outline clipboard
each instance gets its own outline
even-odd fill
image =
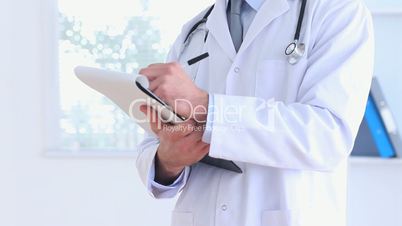
[[[90,87],[106,97],[116,104],[120,108],[132,119],[148,133],[154,134],[150,127],[147,117],[140,110],[140,106],[146,104],[151,106],[157,111],[159,116],[166,122],[176,124],[185,120],[185,118],[175,113],[172,108],[148,89],[149,85],[149,82],[145,76],[101,69],[83,66],[77,66],[74,71],[78,79]],[[221,159],[213,158],[207,155],[200,162],[216,167],[238,173],[242,173],[242,170],[232,161]]]

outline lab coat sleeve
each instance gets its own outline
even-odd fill
[[[158,183],[154,180],[155,176],[155,162],[154,164],[155,157],[159,143],[158,139],[152,135],[148,135],[144,140],[138,147],[139,151],[136,163],[138,172],[142,181],[146,187],[150,195],[155,198],[171,198],[180,192],[185,185],[187,181],[190,171],[190,167],[186,167],[176,180],[170,185],[166,186],[162,185]]]
[[[359,1],[333,1],[342,3],[328,10],[315,26],[318,32],[314,41],[314,45],[308,56],[308,66],[298,92],[297,100],[291,104],[278,101],[267,102],[255,97],[243,97],[213,94],[214,106],[208,114],[214,114],[213,118],[210,150],[209,155],[213,157],[273,167],[303,170],[331,171],[341,162],[346,160],[352,149],[359,126],[363,117],[373,71],[373,36],[371,16],[366,7]],[[241,109],[239,114],[234,114],[234,108]]]
[[[185,185],[189,174],[190,168],[186,167],[178,178],[175,182],[168,186],[164,186],[158,183],[154,180],[155,174],[155,166],[154,161],[158,146],[159,146],[159,139],[155,136],[151,134],[147,134],[146,138],[138,145],[138,154],[136,164],[139,175],[142,181],[146,187],[151,196],[155,198],[171,198],[178,194]],[[183,39],[181,34],[176,40],[170,51],[168,55],[167,62],[176,61],[179,55],[182,39]]]

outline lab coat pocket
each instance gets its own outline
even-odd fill
[[[193,226],[193,221],[194,221],[193,217],[193,213],[191,212],[173,211],[172,216],[172,221],[171,226]]]
[[[307,207],[303,209],[282,210],[264,211],[262,214],[262,226],[324,226],[322,225],[329,226],[344,225],[344,219],[340,219],[339,216],[343,216],[337,211],[332,209],[326,208],[311,208]]]
[[[287,61],[278,59],[274,60],[270,59],[268,60],[262,60],[258,65],[256,73],[255,96],[263,98],[267,100],[272,99],[280,101],[291,102],[295,100],[306,68],[306,61],[302,60],[296,65],[290,65]]]
[[[281,92],[286,85],[287,78],[286,71],[286,62],[282,60],[264,60],[259,63],[256,74],[255,95],[262,98],[267,99],[273,98],[278,99]]]

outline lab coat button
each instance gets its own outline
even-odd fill
[[[240,69],[239,67],[235,67],[234,70],[235,73],[239,73]]]
[[[222,205],[221,208],[222,211],[226,211],[227,209],[227,205]]]

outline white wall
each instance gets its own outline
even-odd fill
[[[126,158],[44,158],[44,116],[44,79],[49,70],[43,62],[44,53],[49,45],[45,33],[48,28],[41,22],[43,18],[43,7],[56,0],[0,0],[0,156],[0,225],[9,226],[158,226],[168,225],[169,211],[172,207],[173,201],[156,201],[149,198],[139,181],[134,164],[134,159]],[[402,186],[400,180],[395,179],[395,172],[401,172],[400,164],[369,165],[358,161],[351,166],[350,187],[350,209],[350,226],[402,226],[402,220],[395,215],[402,212]]]

